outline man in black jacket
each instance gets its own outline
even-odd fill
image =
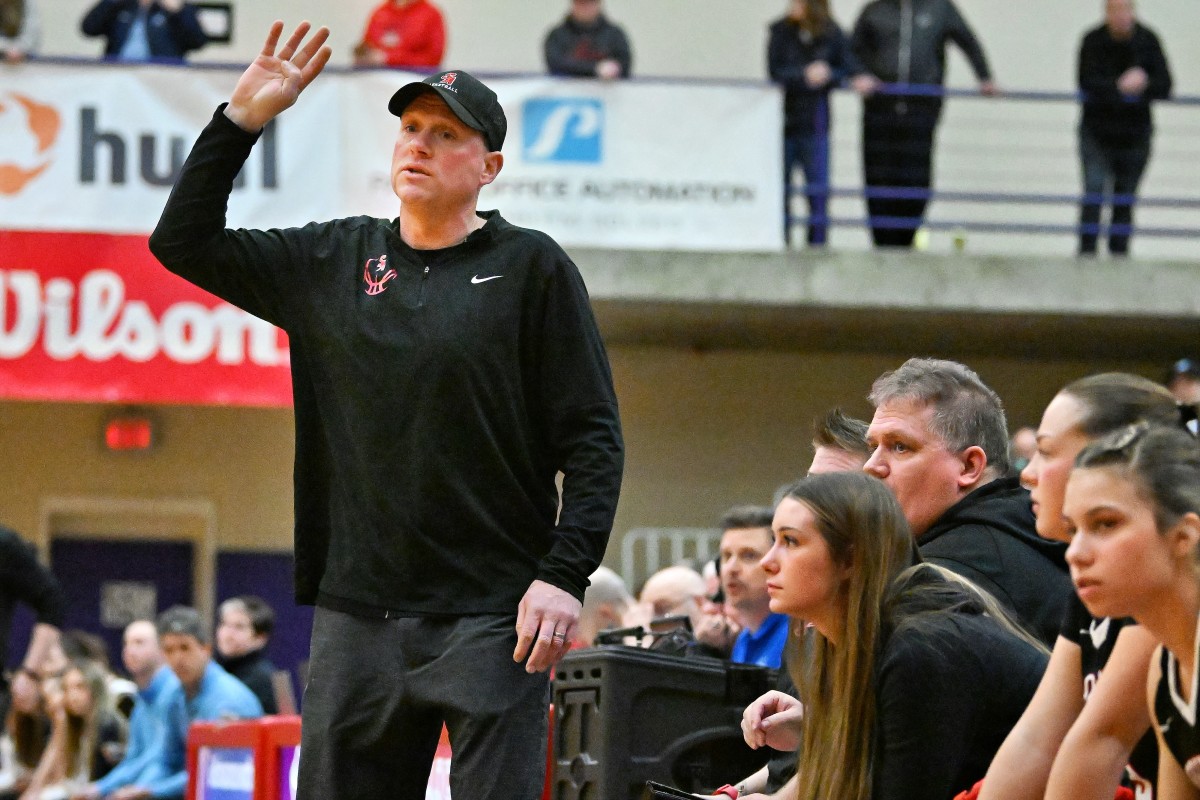
[[[578,269],[548,235],[509,224],[495,211],[477,211],[479,192],[501,171],[507,119],[494,92],[464,71],[445,71],[399,88],[388,107],[401,120],[390,171],[400,215],[391,220],[361,216],[272,231],[226,229],[225,210],[234,180],[265,124],[292,105],[329,59],[326,28],[311,36],[304,22],[280,48],[282,23],[274,23],[262,51],[194,145],[150,242],[151,250],[168,269],[289,333],[297,433],[295,479],[297,600],[316,605],[304,714],[298,800],[384,797],[423,800],[443,722],[449,730],[453,751],[450,783],[455,797],[492,800],[540,797],[544,781],[549,685],[547,673],[573,640],[588,577],[601,562],[615,513],[624,457],[615,394],[605,352]]]
[[[869,196],[867,202],[874,245],[910,247],[925,215],[932,179],[934,138],[942,106],[940,88],[944,80],[946,44],[953,41],[966,55],[978,79],[982,95],[997,93],[981,44],[951,0],[875,0],[864,7],[854,27],[850,45],[856,57],[878,81],[913,88],[906,94],[875,93],[864,100],[862,143],[866,189],[909,194],[903,197]]]
[[[1071,587],[1064,559],[1065,544],[1042,539],[1037,535],[1029,495],[1016,477],[1004,477],[1008,469],[1008,439],[1005,415],[999,398],[972,370],[956,362],[930,359],[913,359],[876,380],[868,399],[877,407],[866,437],[873,452],[863,469],[887,483],[903,509],[924,560],[938,564],[968,578],[994,594],[1035,635],[1050,647],[1057,637]]]
[[[1112,195],[1112,225],[1108,233],[1109,254],[1122,256],[1128,253],[1134,196],[1150,156],[1152,132],[1151,101],[1169,98],[1173,79],[1157,35],[1137,21],[1132,0],[1106,0],[1105,23],[1087,33],[1081,43],[1078,67],[1078,84],[1083,97],[1082,116],[1079,127],[1079,145],[1085,196],[1080,207],[1080,255],[1096,255],[1103,198],[1109,190]]]
[[[215,633],[215,659],[223,668],[249,688],[261,702],[265,715],[279,714],[274,681],[276,668],[266,655],[266,648],[274,629],[275,613],[269,604],[258,596],[246,595],[223,600],[218,609],[218,623]]]

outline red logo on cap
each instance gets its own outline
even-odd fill
[[[452,86],[455,81],[457,77],[457,73],[452,72],[442,75],[441,82],[448,86]]]

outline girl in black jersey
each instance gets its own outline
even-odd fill
[[[1150,654],[1157,642],[1128,618],[1092,617],[1073,595],[1047,669],[1035,697],[993,761],[978,797],[984,800],[1110,800],[1120,781],[1131,787],[1137,800],[1152,800],[1157,763],[1155,742],[1141,695]],[[1037,451],[1022,473],[1022,482],[1030,488],[1040,536],[1070,542],[1062,512],[1063,496],[1076,456],[1090,441],[1141,419],[1169,426],[1177,418],[1176,401],[1165,388],[1142,377],[1121,373],[1104,373],[1077,380],[1060,391],[1047,406],[1037,432]]]
[[[1097,616],[1131,616],[1161,644],[1151,660],[1147,682],[1150,716],[1159,741],[1158,797],[1163,800],[1200,797],[1200,734],[1197,730],[1196,645],[1197,620],[1200,615],[1200,574],[1197,562],[1197,545],[1200,541],[1200,444],[1180,427],[1149,426],[1143,423],[1123,429],[1088,446],[1081,452],[1068,483],[1063,509],[1074,537],[1066,554],[1077,593],[1090,612]]]
[[[743,720],[743,732],[750,745],[799,750],[796,800],[947,800],[982,776],[995,751],[1033,694],[1046,662],[1046,654],[1030,635],[1021,635],[994,598],[942,569],[920,562],[906,519],[893,495],[881,481],[862,472],[813,475],[793,485],[777,506],[773,522],[774,545],[761,562],[767,573],[771,610],[793,616],[794,630],[808,630],[789,641],[788,661],[805,708],[802,719],[797,699],[774,691],[749,706]]]

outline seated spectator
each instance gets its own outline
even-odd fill
[[[544,42],[544,53],[548,72],[552,75],[608,79],[629,78],[632,58],[629,42],[623,30],[604,16],[601,9],[601,0],[572,0],[570,12],[560,24],[549,31]]]
[[[694,631],[700,621],[703,603],[706,598],[704,579],[696,570],[683,564],[664,568],[650,576],[643,586],[637,605],[632,608],[626,618],[626,624],[649,626],[654,620],[669,617],[686,617]]]
[[[0,0],[0,59],[7,63],[14,64],[24,61],[27,56],[36,54],[40,43],[41,31],[37,0]]]
[[[26,707],[37,704],[42,676],[59,672],[67,666],[60,646],[60,630],[66,607],[66,597],[60,585],[48,568],[39,561],[35,547],[9,528],[0,525],[0,666],[9,664],[8,649],[12,618],[18,605],[26,605],[37,617],[20,665],[11,675],[0,674],[0,716],[6,716],[10,698]]]
[[[591,575],[589,585],[585,591],[576,637],[573,647],[592,647],[597,634],[604,630],[622,627],[624,617],[634,600],[622,577],[611,569],[601,566]]]
[[[3,731],[0,735],[0,800],[14,800],[21,795],[28,786],[33,774],[45,751],[50,735],[50,721],[45,712],[41,692],[15,694],[5,720]]]
[[[227,671],[247,686],[259,700],[267,714],[278,713],[273,682],[276,666],[266,657],[265,649],[273,631],[275,615],[270,605],[257,596],[247,595],[226,600],[219,607],[216,637],[216,660]]]
[[[727,659],[733,648],[734,643],[741,632],[741,627],[735,618],[725,596],[722,586],[720,569],[721,557],[719,553],[716,557],[704,563],[701,573],[705,581],[705,598],[701,605],[701,617],[698,628],[694,632],[697,641],[708,648],[713,654]]]
[[[1037,450],[1036,431],[1032,426],[1021,426],[1012,436],[1010,440],[1010,462],[1009,475],[1018,475],[1024,470],[1034,456]]]
[[[1018,477],[1008,477],[1008,433],[1001,398],[971,370],[958,362],[914,358],[876,380],[869,398],[876,408],[867,437],[873,453],[863,469],[883,481],[893,492],[906,515],[923,559],[958,573],[989,591],[1017,615],[1017,619],[1049,647],[1056,641],[1071,589],[1063,556],[1065,545],[1038,537],[1028,491],[1021,487]]]
[[[81,23],[82,34],[91,37],[102,36],[106,38],[104,56],[109,59],[134,62],[157,61],[182,62],[186,53],[202,47],[207,41],[198,19],[195,7],[181,0],[100,0],[85,16]]]
[[[724,619],[723,612],[708,598],[704,576],[691,567],[681,564],[659,570],[645,582],[638,603],[631,607],[624,620],[626,627],[639,626],[655,635],[648,635],[639,642],[642,646],[690,655],[702,655],[727,659],[737,630],[736,625],[719,628],[718,624]]]
[[[436,6],[426,0],[385,0],[371,14],[362,38],[353,51],[354,65],[359,66],[379,66],[419,68],[423,70],[435,68],[441,64],[444,54],[446,38],[442,13]]]
[[[741,628],[729,656],[730,661],[779,668],[788,635],[788,620],[785,614],[772,613],[769,607],[770,600],[766,585],[766,575],[760,563],[774,541],[771,531],[772,509],[758,506],[738,506],[727,511],[721,520],[722,537],[720,544],[721,569],[720,578],[726,605]]]
[[[77,629],[72,629],[62,632],[61,643],[65,657],[71,662],[89,661],[97,665],[102,671],[105,677],[107,697],[111,708],[119,713],[127,721],[132,711],[137,691],[137,684],[112,672],[107,643],[98,635]]]
[[[1164,383],[1168,389],[1179,403],[1190,405],[1200,404],[1200,361],[1189,358],[1184,358],[1175,362],[1168,371]]]
[[[262,716],[262,706],[250,690],[213,660],[210,638],[198,613],[190,607],[174,606],[160,614],[157,623],[159,643],[166,660],[179,682],[166,699],[164,735],[155,755],[156,769],[147,773],[150,777],[149,782],[126,785],[111,795],[118,800],[140,800],[146,798],[183,798],[187,782],[186,747],[188,730],[193,722],[253,718]]]
[[[860,471],[872,453],[867,442],[868,423],[844,414],[840,408],[834,408],[813,422],[814,434],[813,438],[814,458],[808,470],[809,475],[843,471]]]
[[[148,787],[163,775],[164,768],[159,750],[166,736],[168,710],[172,701],[181,691],[178,679],[165,662],[154,623],[146,619],[129,623],[124,632],[122,658],[126,669],[138,688],[137,697],[129,723],[127,743],[123,759],[109,773],[99,780],[75,791],[71,800],[94,800],[110,796],[127,787]]]
[[[814,457],[807,475],[843,472],[859,473],[870,455],[866,440],[868,426],[866,422],[846,415],[837,407],[813,421],[813,441]],[[771,800],[794,800],[786,789],[795,774],[796,758],[794,753],[778,752],[761,769],[741,780],[734,786],[741,795],[748,797],[765,797]],[[789,673],[786,648],[775,688],[780,692],[795,697],[796,690]],[[782,487],[775,500],[776,507],[791,489],[791,485]]]
[[[105,672],[90,660],[71,663],[60,679],[46,681],[46,705],[53,725],[50,741],[28,786],[22,796],[22,800],[63,800],[74,791],[107,774],[120,759],[124,750],[126,731],[124,723],[108,703]]]
[[[827,237],[827,206],[829,183],[829,136],[831,120],[828,99],[829,92],[847,78],[864,75],[865,71],[851,51],[846,37],[831,15],[827,0],[790,0],[788,15],[770,24],[767,57],[769,78],[784,89],[784,157],[785,221],[789,214],[793,171],[798,165],[804,173],[809,213],[807,240],[809,245],[825,245]],[[785,240],[790,244],[792,227],[785,222]]]
[[[798,770],[788,797],[810,800],[833,798],[946,798],[977,781],[1033,694],[1046,663],[1045,652],[1032,637],[1020,630],[993,597],[949,572],[920,561],[903,511],[882,482],[861,473],[840,472],[807,477],[793,486],[774,513],[774,545],[764,559],[772,610],[808,624],[804,637],[793,637],[788,660],[804,709],[793,695],[770,692],[746,708],[742,728],[749,746],[800,751]]]

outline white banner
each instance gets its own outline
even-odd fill
[[[87,68],[84,80],[79,66],[31,65],[0,71],[0,229],[148,233],[155,225],[184,157],[219,103],[228,98],[238,74],[227,70],[98,66]],[[312,84],[304,100],[275,122],[255,148],[230,203],[230,223],[252,227],[295,225],[329,217],[337,206],[334,194],[341,150],[331,109],[336,109],[336,82]]]
[[[648,82],[565,81],[547,78],[488,78],[503,103],[509,122],[503,172],[481,197],[481,208],[498,208],[514,224],[541,229],[567,247],[744,251],[782,249],[781,107],[778,91],[767,86]],[[228,97],[239,72],[223,69],[96,65],[81,79],[81,67],[39,64],[0,70],[0,229],[144,233],[152,230],[184,156],[217,105]],[[387,99],[398,86],[420,76],[399,72],[329,72],[311,85],[297,104],[273,123],[255,149],[230,204],[230,225],[251,227],[294,226],[313,220],[364,213],[393,218],[399,208],[390,187],[389,168],[398,122],[386,112]]]

